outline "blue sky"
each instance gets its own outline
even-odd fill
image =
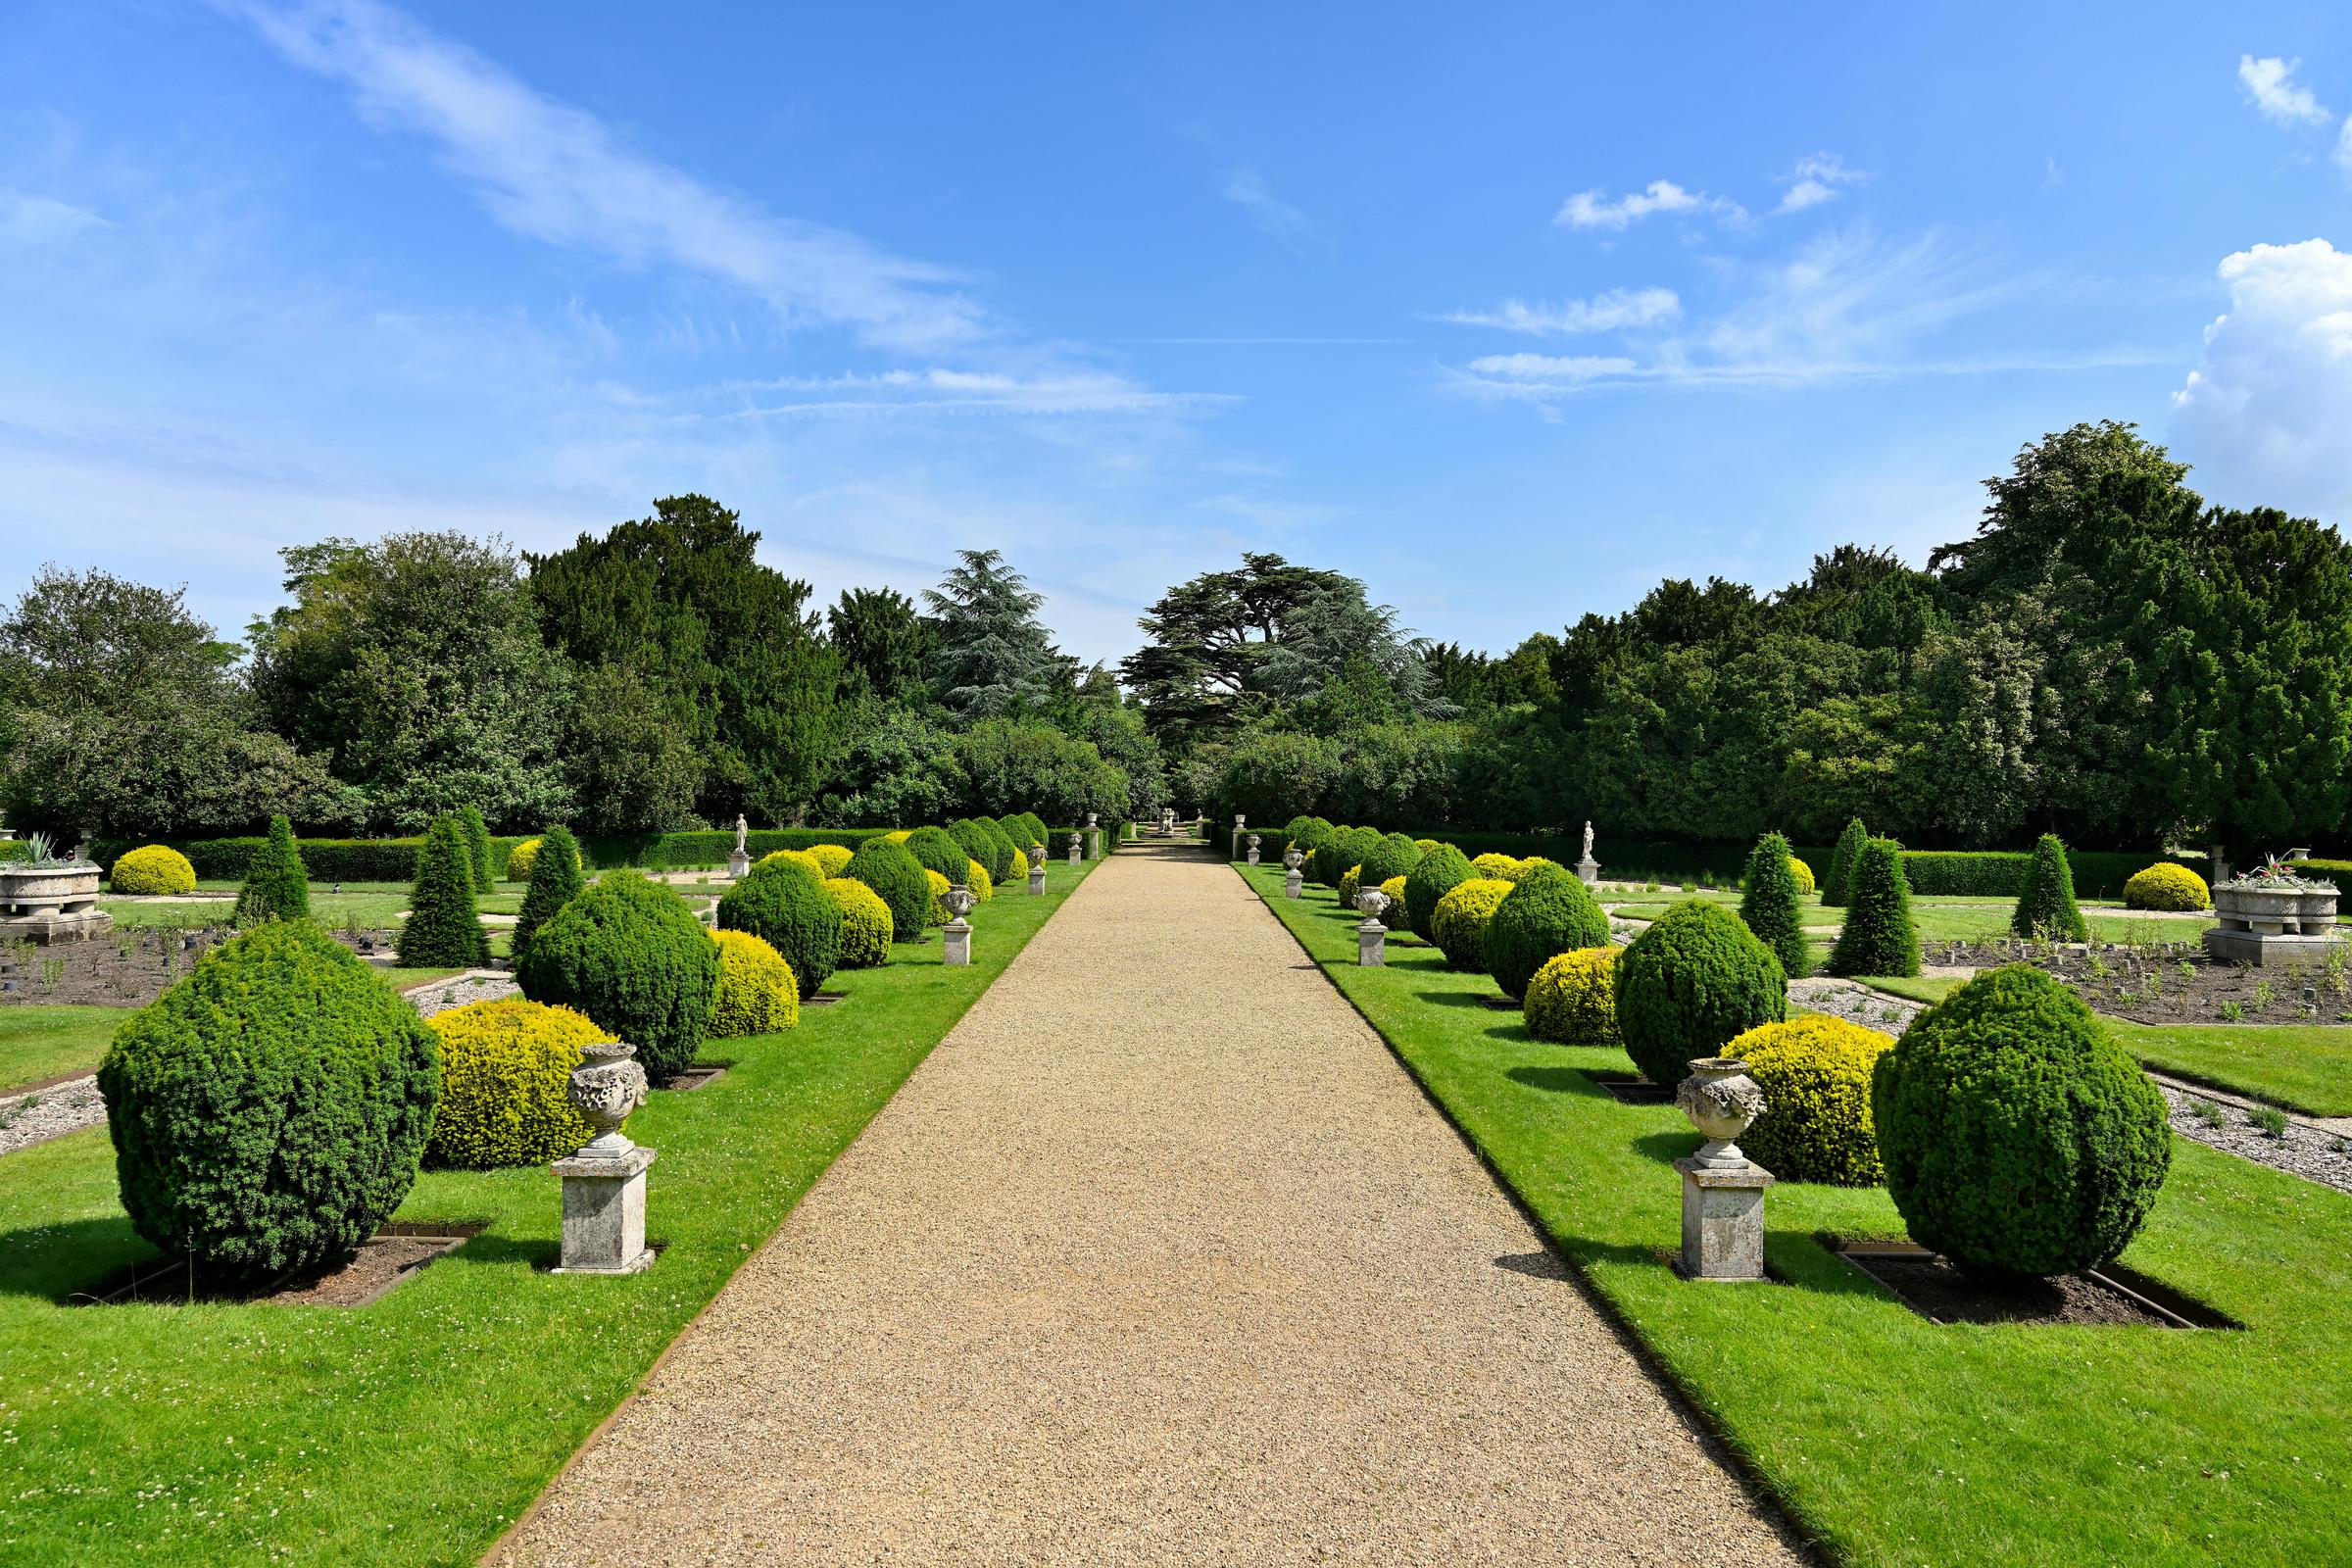
[[[2100,416],[2134,419],[2189,462],[2214,500],[2352,513],[2352,15],[2339,5],[1693,7],[1670,22],[1570,7],[799,7],[16,0],[0,19],[1,590],[45,559],[177,583],[225,630],[276,602],[278,545],[402,527],[459,527],[545,550],[690,489],[719,497],[764,534],[763,559],[817,584],[925,585],[957,547],[1001,547],[1043,588],[1065,646],[1091,660],[1128,651],[1136,612],[1167,584],[1258,548],[1356,573],[1422,632],[1498,651],[1679,574],[1783,584],[1838,541],[1891,545],[1913,559],[1973,526],[1982,481],[2040,432]]]

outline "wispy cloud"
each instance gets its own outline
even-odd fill
[[[93,210],[41,195],[0,190],[0,243],[23,246],[44,245],[67,239],[91,228],[108,226],[108,221]]]
[[[1262,174],[1252,167],[1245,165],[1231,172],[1226,177],[1221,188],[1223,198],[1243,208],[1262,231],[1272,237],[1288,241],[1301,237],[1311,229],[1311,221],[1303,212],[1277,196]]]
[[[2280,58],[2241,55],[2237,74],[2251,101],[2264,117],[2283,125],[2314,125],[2327,123],[2333,116],[2317,99],[2311,89],[2291,79],[2302,62]]]
[[[1469,369],[1477,375],[1500,378],[1507,382],[1551,385],[1578,385],[1603,378],[1622,378],[1638,374],[1641,368],[1633,359],[1616,356],[1547,356],[1529,353],[1480,357],[1470,362]]]
[[[875,416],[911,413],[963,413],[1040,415],[1155,413],[1215,406],[1235,401],[1219,394],[1156,392],[1106,372],[1066,370],[1029,376],[936,368],[727,383],[711,391],[744,400],[717,416],[738,419],[792,419]],[[769,393],[798,394],[783,401],[760,401]]]
[[[986,329],[980,310],[956,289],[961,277],[948,269],[901,258],[841,229],[770,214],[745,196],[709,185],[629,146],[596,116],[534,91],[493,62],[373,0],[319,0],[293,10],[256,0],[215,0],[222,9],[246,21],[293,64],[349,86],[363,114],[380,127],[422,135],[502,225],[536,240],[602,254],[626,267],[673,266],[739,287],[766,304],[789,326],[846,326],[876,345],[914,350],[973,338]]]
[[[1571,195],[1555,216],[1554,223],[1574,228],[1597,228],[1621,232],[1636,220],[1657,214],[1689,216],[1709,212],[1734,221],[1745,220],[1746,212],[1739,203],[1691,191],[1670,180],[1661,179],[1650,182],[1644,190],[1611,199],[1598,187]]]
[[[1838,195],[1841,187],[1861,182],[1869,177],[1866,172],[1848,168],[1838,154],[1825,152],[1801,157],[1786,179],[1788,186],[1775,212],[1779,214],[1794,213],[1832,201]]]
[[[1673,289],[1650,287],[1635,290],[1611,289],[1587,300],[1572,300],[1556,304],[1528,304],[1514,298],[1490,311],[1452,313],[1442,318],[1447,321],[1540,335],[1559,335],[1599,332],[1649,325],[1675,318],[1681,312],[1681,301]]]

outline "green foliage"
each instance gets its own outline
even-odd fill
[[[2042,970],[2021,962],[1981,974],[1923,1014],[1878,1064],[1873,1102],[1888,1191],[1914,1239],[1967,1268],[1999,1276],[2071,1273],[2116,1257],[2136,1234],[2158,1196],[2171,1160],[2172,1137],[2164,1097],[2077,996]]]
[[[436,1042],[411,1005],[361,960],[309,921],[283,920],[242,934],[205,956],[192,973],[123,1024],[99,1070],[123,1205],[140,1235],[167,1252],[188,1251],[205,1274],[257,1280],[332,1259],[352,1250],[396,1209],[415,1180],[433,1117],[441,1077]]]
[[[1822,904],[1826,906],[1839,906],[1848,903],[1854,867],[1869,835],[1860,817],[1850,818],[1837,841],[1827,876],[1820,888]]]
[[[1342,827],[1336,833],[1330,847],[1333,853],[1328,857],[1319,854],[1315,864],[1322,880],[1336,888],[1341,878],[1349,870],[1361,865],[1380,844],[1383,837],[1378,830],[1364,827]]]
[[[1459,970],[1485,971],[1484,937],[1495,909],[1513,889],[1513,884],[1493,879],[1473,878],[1456,885],[1439,900],[1432,913],[1432,940],[1446,956],[1449,967]]]
[[[474,968],[486,965],[490,956],[487,937],[479,921],[475,904],[475,859],[467,845],[466,826],[460,816],[450,814],[435,821],[420,854],[408,917],[398,937],[398,954],[403,966]]]
[[[998,716],[1022,707],[1041,705],[1073,682],[1077,662],[1057,651],[1036,613],[1044,602],[995,550],[959,550],[957,566],[952,567],[938,589],[923,592],[936,641],[927,662],[935,695],[952,712],[970,720]]]
[[[1917,976],[1920,968],[1920,949],[1910,907],[1910,895],[1899,845],[1888,839],[1870,839],[1858,857],[1852,873],[1848,912],[1826,968],[1830,975]]]
[[[924,868],[935,871],[947,878],[951,885],[967,882],[970,856],[961,844],[944,829],[934,826],[917,828],[906,841],[905,847]]]
[[[1788,977],[1794,979],[1808,974],[1810,965],[1797,888],[1787,839],[1776,831],[1758,839],[1745,867],[1740,915],[1743,922],[1778,956]]]
[[[1615,1013],[1614,975],[1620,949],[1604,946],[1558,954],[1546,961],[1528,983],[1524,1006],[1526,1032],[1534,1039],[1571,1045],[1613,1046],[1622,1044]]]
[[[441,1087],[425,1160],[433,1166],[480,1169],[540,1166],[575,1152],[595,1134],[568,1100],[569,1074],[583,1062],[583,1047],[612,1037],[577,1010],[514,999],[473,1003],[434,1014],[426,1023],[440,1045]]]
[[[922,941],[930,906],[930,896],[922,865],[905,847],[878,835],[859,845],[842,875],[864,884],[887,906],[891,918],[895,942]]]
[[[476,893],[493,892],[498,878],[491,837],[481,812],[475,806],[467,805],[458,813],[468,855]]]
[[[1029,836],[1028,843],[1045,844],[1048,830],[1043,819],[1032,809],[1025,809],[1017,813],[1017,817]]]
[[[2038,840],[2025,886],[2011,918],[2011,929],[2016,935],[2073,942],[2087,941],[2087,926],[2076,904],[2071,867],[2063,845],[2055,834],[2044,834]]]
[[[1781,1021],[1787,1013],[1787,978],[1777,958],[1731,911],[1707,900],[1691,899],[1675,905],[1630,943],[1616,963],[1615,996],[1618,1026],[1634,1063],[1652,1083],[1671,1088],[1687,1076],[1690,1060],[1718,1054],[1728,1043],[1757,1025]]]
[[[894,922],[889,906],[864,884],[846,876],[828,878],[823,885],[842,915],[841,969],[876,968],[888,962],[894,935]]]
[[[308,876],[285,815],[272,816],[267,837],[252,855],[234,908],[234,921],[240,926],[252,926],[274,919],[298,919],[309,913]]]
[[[738,882],[718,902],[716,924],[722,928],[748,932],[766,940],[789,964],[803,996],[814,994],[839,965],[843,921],[836,902],[824,891],[821,878],[791,863],[762,861]]]
[[[1505,995],[1520,1001],[1535,973],[1551,958],[1570,951],[1607,947],[1611,941],[1607,917],[1581,879],[1560,867],[1548,864],[1535,867],[1514,883],[1495,910],[1483,937],[1486,966]]]
[[[1437,904],[1448,892],[1474,875],[1471,864],[1458,849],[1449,844],[1441,844],[1423,856],[1406,877],[1404,904],[1409,928],[1425,939],[1433,938],[1432,921]]]
[[[537,931],[515,973],[528,999],[575,1007],[618,1039],[639,1047],[637,1057],[654,1083],[664,1084],[692,1063],[707,1032],[718,968],[717,951],[692,910],[674,892],[631,870],[611,871],[564,906]]]
[[[1741,1034],[1725,1048],[1724,1054],[1740,1058],[1763,1093],[1766,1110],[1739,1140],[1745,1152],[1781,1179],[1867,1187],[1883,1180],[1872,1107],[1873,1074],[1878,1060],[1894,1043],[1888,1035],[1826,1014],[1805,1014],[1785,1022],[1766,1024]]]
[[[1126,773],[1104,760],[1095,744],[1074,739],[1047,721],[1032,719],[994,718],[978,721],[954,742],[958,800],[968,809],[998,811],[1018,803],[1028,808],[1022,814],[1042,832],[1045,822],[1031,813],[1042,809],[1059,821],[1082,822],[1088,810],[1115,819],[1129,809],[1130,790]]]
[[[1422,858],[1423,852],[1410,836],[1392,832],[1380,840],[1361,861],[1361,882],[1363,886],[1376,888],[1395,877],[1408,875]]]
[[[511,938],[511,955],[518,963],[540,927],[585,887],[585,876],[577,845],[567,827],[551,824],[538,841],[538,849],[530,860],[526,889]]]
[[[1272,705],[1261,669],[1274,644],[1290,635],[1300,612],[1321,596],[1352,585],[1343,574],[1291,564],[1277,554],[1245,554],[1239,569],[1207,572],[1170,590],[1147,612],[1141,623],[1150,641],[1119,666],[1128,686],[1147,701],[1153,731],[1179,747],[1214,735]],[[1232,808],[1272,820],[1283,813],[1270,804],[1259,809],[1246,804]]]
[[[194,891],[197,880],[193,866],[184,856],[165,845],[151,845],[127,852],[117,858],[109,875],[109,889],[116,895],[146,896],[183,895]]]
[[[937,645],[937,631],[919,615],[913,602],[892,589],[852,588],[843,590],[836,605],[826,612],[830,639],[848,673],[869,698],[894,704],[922,692],[925,665]]]
[[[1010,847],[1001,836],[982,827],[975,819],[966,817],[948,824],[946,831],[952,836],[969,859],[983,865],[993,881],[1002,881],[1010,868]]]
[[[2186,911],[2208,909],[2212,906],[2210,890],[2204,879],[2185,867],[2170,863],[2159,863],[2147,867],[2131,878],[2125,886],[2124,900],[2128,907],[2138,909]]]
[[[775,1033],[795,1028],[799,1021],[801,991],[795,972],[773,945],[747,930],[719,929],[710,933],[719,955],[719,978],[714,992],[710,1031],[711,1038],[730,1039]]]

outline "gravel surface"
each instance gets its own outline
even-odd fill
[[[1361,1021],[1239,878],[1196,848],[1131,847],[1090,877],[745,1268],[494,1560],[531,1564],[801,1563],[1792,1563],[1802,1560],[1564,1274],[1560,1264]]]
[[[92,1074],[0,1100],[0,1155],[103,1122],[107,1113]]]
[[[2276,1139],[2249,1119],[2253,1102],[2153,1074],[2171,1108],[2171,1125],[2178,1135],[2343,1191],[2352,1192],[2352,1139],[2309,1125],[2304,1118],[2289,1117]],[[2220,1125],[2214,1125],[2196,1111],[2206,1105],[2220,1114]]]

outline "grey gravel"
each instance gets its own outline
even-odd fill
[[[493,1560],[525,1563],[1784,1564],[1802,1560],[1576,1288],[1520,1213],[1241,879],[1195,849],[1127,849],[1091,876],[804,1200]]]
[[[2318,1183],[2352,1193],[2352,1141],[2341,1134],[2312,1126],[2304,1118],[2288,1117],[2280,1137],[2275,1139],[2249,1120],[2250,1102],[2154,1075],[2171,1110],[2171,1126],[2178,1135]],[[2221,1125],[2213,1126],[2195,1112],[2199,1104],[2214,1106],[2221,1114]]]
[[[95,1075],[88,1075],[39,1089],[0,1099],[0,1155],[104,1122],[106,1108],[97,1089]]]

